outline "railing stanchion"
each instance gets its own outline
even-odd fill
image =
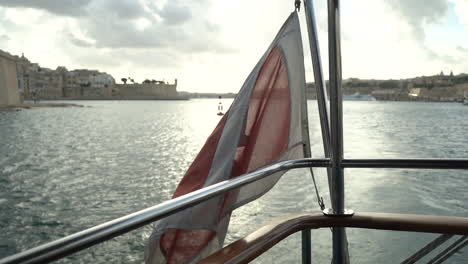
[[[302,230],[301,234],[302,236],[302,263],[305,264],[310,264],[312,263],[311,244],[311,233],[310,229],[305,229],[307,230]]]
[[[341,82],[342,78],[341,63],[340,25],[340,9],[339,0],[328,0],[328,36],[329,58],[329,73],[330,95],[330,117],[331,129],[330,133],[331,137],[331,166],[332,175],[331,180],[332,190],[331,194],[334,198],[332,205],[333,214],[338,215],[345,215],[344,182],[344,174],[342,166],[343,154],[343,129],[342,106],[342,99]],[[333,243],[333,259],[334,263],[349,263],[349,259],[345,229],[341,227],[337,227],[332,229]]]

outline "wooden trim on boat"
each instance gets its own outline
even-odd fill
[[[248,263],[288,236],[296,232],[307,229],[313,229],[335,227],[344,227],[402,231],[451,234],[460,235],[468,235],[468,218],[462,217],[435,216],[425,215],[403,214],[373,213],[357,213],[352,216],[326,216],[319,212],[303,213],[290,215],[276,219],[252,233],[218,251],[199,262],[204,264],[213,263]]]

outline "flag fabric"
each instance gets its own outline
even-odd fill
[[[231,106],[222,118],[191,165],[175,191],[173,199],[204,187],[248,173],[267,165],[280,161],[310,156],[305,88],[305,80],[303,50],[298,15],[294,11],[285,22],[274,40],[248,77]],[[284,172],[280,172],[177,213],[157,222],[145,251],[145,263],[192,263],[220,249],[223,245],[232,210],[261,196],[273,187]]]

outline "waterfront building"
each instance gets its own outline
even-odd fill
[[[42,67],[36,63],[31,63],[22,53],[21,57],[16,56],[19,92],[24,98],[29,99],[37,98],[42,99],[77,98],[96,98],[109,96],[115,81],[111,75],[94,70],[83,69],[68,71],[66,67],[60,66],[53,70]]]
[[[31,63],[22,53],[21,57],[16,56],[16,63],[17,73],[18,85],[19,91],[22,97],[27,98],[31,96],[41,85],[37,86],[36,80],[37,74],[40,70],[40,66],[36,63]]]
[[[47,69],[43,72],[44,89],[42,89],[40,94],[38,94],[38,97],[42,98],[55,99],[61,98],[63,95],[63,88],[64,82],[63,77],[59,71]]]
[[[16,66],[18,74],[18,81],[19,91],[23,98],[28,99],[40,98],[45,99],[54,99],[62,97],[63,78],[57,72],[48,68],[40,67],[39,63],[31,63],[22,53],[21,57],[16,56]]]
[[[93,98],[107,97],[111,95],[111,90],[115,83],[114,78],[109,74],[100,72],[96,70],[91,70],[82,69],[70,71],[65,74],[65,89],[64,95],[65,97],[82,98],[80,97],[89,98]]]

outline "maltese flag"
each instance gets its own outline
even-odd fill
[[[303,50],[298,15],[293,11],[263,56],[249,75],[231,106],[212,133],[182,179],[174,193],[173,198],[253,171],[267,165],[280,161],[306,157],[310,157],[309,137],[308,133]],[[145,251],[145,263],[193,263],[220,249],[223,245],[232,210],[260,197],[274,186],[284,172],[280,172],[214,198],[163,219],[157,223]]]

